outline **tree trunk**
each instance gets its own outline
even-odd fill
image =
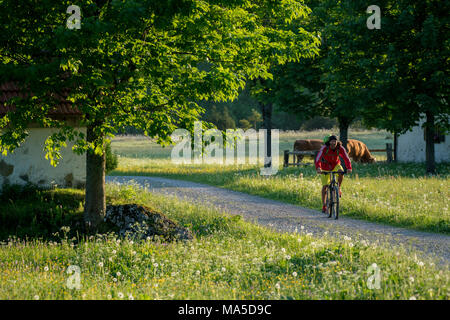
[[[348,151],[347,145],[348,137],[348,131],[351,121],[351,120],[344,118],[338,118],[339,126],[339,135],[340,141],[341,141],[344,148]]]
[[[86,225],[90,229],[95,230],[101,221],[102,221],[106,211],[105,177],[105,168],[106,160],[105,151],[102,155],[98,155],[91,151],[86,152],[86,183],[85,206],[84,218]],[[99,139],[103,139],[102,137],[98,137],[94,132],[93,127],[87,127],[87,142],[93,142]]]
[[[272,111],[273,107],[271,103],[260,103],[261,111],[262,111],[263,123],[263,128],[267,130],[267,138],[266,142],[267,154],[266,154],[268,159],[271,159],[271,140],[272,118]],[[264,166],[267,167],[271,167],[271,162],[273,161],[266,161],[265,159],[265,163]]]
[[[435,130],[434,115],[430,112],[426,112],[426,125],[425,129],[426,143],[426,170],[427,174],[436,174],[435,157],[435,147],[434,142]]]

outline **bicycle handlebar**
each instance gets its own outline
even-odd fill
[[[345,172],[343,171],[334,171],[336,172],[330,171],[324,171],[326,172],[322,171],[321,170],[320,174],[325,174],[336,173],[340,173],[345,174]]]

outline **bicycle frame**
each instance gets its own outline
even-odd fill
[[[328,218],[330,218],[334,215],[335,220],[337,220],[339,215],[339,188],[338,184],[336,180],[336,174],[344,174],[344,172],[342,171],[338,171],[336,172],[320,172],[323,174],[330,174],[330,183],[327,187],[326,199],[328,215]]]

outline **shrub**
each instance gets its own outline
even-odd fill
[[[117,154],[112,152],[111,145],[109,141],[106,145],[106,151],[105,149],[106,155],[106,174],[107,174],[117,168],[118,164],[118,158]]]

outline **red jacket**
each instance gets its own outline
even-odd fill
[[[337,148],[333,150],[325,145],[324,144],[320,150],[315,160],[315,165],[316,169],[320,168],[322,170],[326,171],[330,171],[334,169],[336,165],[340,164],[339,156],[341,156],[344,160],[347,170],[352,170],[351,162],[347,153],[344,147],[340,146],[339,153],[338,157]],[[328,147],[328,152],[326,151]]]

